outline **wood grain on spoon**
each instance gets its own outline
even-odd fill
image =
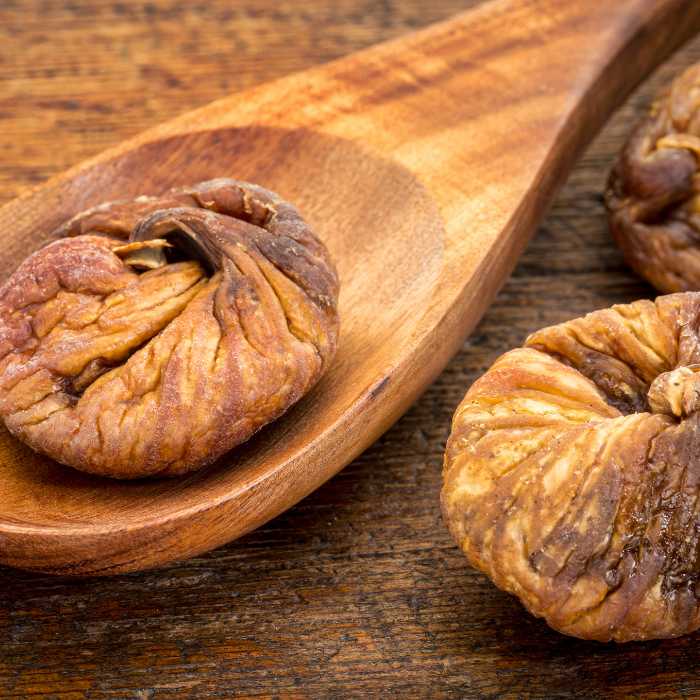
[[[341,274],[341,344],[333,365],[321,383],[285,417],[205,471],[174,480],[121,483],[81,474],[36,455],[3,432],[0,444],[0,561],[13,566],[56,573],[131,571],[183,558],[224,543],[265,522],[319,486],[379,436],[428,386],[473,327],[512,268],[573,162],[617,103],[658,62],[700,25],[700,5],[692,0],[541,0],[513,0],[492,3],[413,35],[212,104],[152,130],[52,180],[0,210],[5,252],[0,268],[3,279],[65,219],[91,205],[220,176],[258,182],[295,203],[326,242]]]

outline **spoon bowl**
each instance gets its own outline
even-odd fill
[[[61,223],[80,211],[103,201],[132,198],[218,177],[255,182],[295,204],[326,244],[340,272],[341,339],[337,353],[324,378],[288,413],[206,469],[179,478],[122,482],[81,473],[37,454],[0,429],[0,562],[21,568],[63,574],[134,571],[184,558],[218,546],[249,531],[290,507],[346,465],[395,421],[435,378],[486,309],[516,261],[578,154],[628,90],[700,24],[700,5],[692,0],[623,0],[605,5],[598,0],[498,0],[428,29],[313,70],[227,98],[151,130],[59,176],[0,210],[0,232],[6,251],[0,263],[0,281],[4,282],[22,260],[44,243]]]

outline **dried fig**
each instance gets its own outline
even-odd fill
[[[700,627],[700,293],[686,292],[613,307],[530,335],[524,347],[505,354],[471,387],[455,415],[445,457],[442,509],[449,530],[474,567],[486,573],[497,586],[517,595],[528,610],[559,631],[585,639],[627,641],[679,636]]]
[[[57,231],[58,240],[29,256],[0,291],[0,417],[11,432],[35,450],[83,471],[125,479],[177,475],[207,465],[288,409],[317,382],[331,360],[338,341],[337,274],[325,248],[295,208],[271,192],[254,185],[221,179],[171,191],[166,196],[108,203],[77,215]]]
[[[653,102],[642,119],[636,124],[628,141],[610,174],[606,195],[606,203],[611,234],[635,271],[664,293],[700,290],[700,169],[698,161],[700,154],[700,64],[696,64],[685,71]]]

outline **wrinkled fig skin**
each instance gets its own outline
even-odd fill
[[[228,180],[215,180],[162,197],[106,204],[75,217],[60,229],[65,237],[38,251],[22,264],[0,293],[0,416],[12,433],[35,450],[83,471],[124,479],[178,475],[207,465],[288,409],[316,383],[331,360],[338,341],[337,275],[324,247],[294,207],[260,187]],[[192,253],[196,260],[174,262],[139,274],[112,251],[162,237]]]
[[[681,293],[614,307],[532,334],[523,348],[506,353],[470,389],[455,415],[445,457],[442,509],[448,528],[473,566],[486,573],[497,586],[519,596],[526,608],[558,631],[586,639],[618,642],[680,636],[700,627],[700,373],[700,293]]]
[[[606,195],[606,202],[611,233],[635,271],[664,293],[700,290],[700,170],[698,159],[700,152],[700,63],[683,72],[654,102],[634,129],[610,175]]]

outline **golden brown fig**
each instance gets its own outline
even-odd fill
[[[496,585],[519,596],[526,608],[558,631],[586,639],[626,641],[679,636],[700,627],[700,373],[700,293],[690,292],[614,307],[532,334],[524,347],[505,354],[471,387],[455,415],[445,457],[442,509],[449,530],[474,566],[487,574]]]
[[[635,271],[664,293],[700,290],[700,169],[698,161],[700,154],[700,64],[696,64],[685,71],[656,99],[636,126],[611,173],[606,194],[606,202],[611,233]]]
[[[221,179],[173,191],[164,197],[109,203],[78,215],[58,230],[61,238],[29,257],[0,291],[0,417],[13,434],[39,452],[83,471],[120,478],[178,475],[210,463],[282,413],[312,387],[330,363],[338,341],[337,274],[325,248],[293,206],[258,186]],[[167,263],[167,256],[177,249],[184,260]]]

